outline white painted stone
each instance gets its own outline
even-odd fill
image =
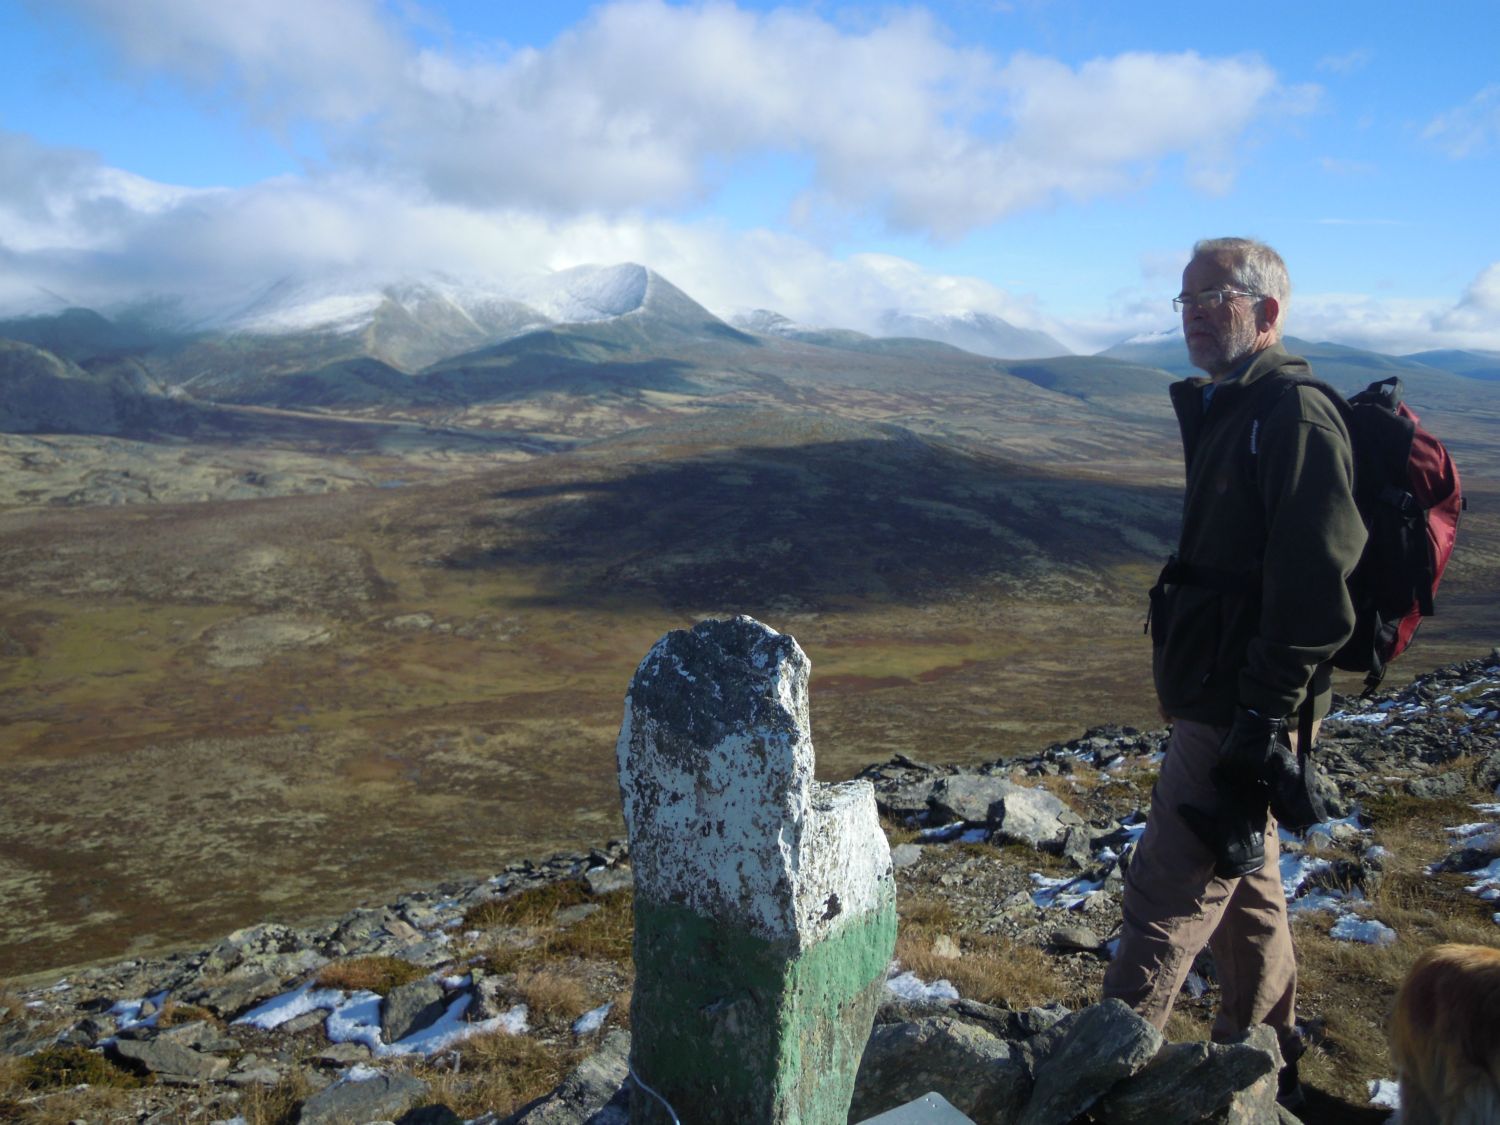
[[[817,784],[806,697],[810,662],[795,641],[745,616],[728,621],[710,621],[664,636],[641,662],[628,694],[617,752],[637,893],[655,901],[682,905],[701,915],[735,922],[770,940],[794,938],[801,949],[823,938],[845,919],[873,911],[891,891],[892,865],[869,781]]]

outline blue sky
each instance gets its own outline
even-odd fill
[[[1175,323],[1168,304],[1193,239],[1235,232],[1262,237],[1283,251],[1294,279],[1290,332],[1398,352],[1440,346],[1500,348],[1500,3],[1484,0],[1413,7],[1395,3],[1124,4],[1037,0],[962,0],[926,5],[428,2],[421,0],[50,0],[0,0],[0,311],[41,310],[60,300],[105,307],[149,294],[180,293],[209,307],[278,278],[396,278],[430,272],[494,281],[590,262],[643,261],[722,314],[764,306],[809,323],[867,327],[888,307],[926,313],[978,309],[1052,332],[1081,351]]]

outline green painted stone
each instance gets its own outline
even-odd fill
[[[680,906],[635,901],[636,982],[632,1005],[632,1064],[639,1077],[672,1104],[681,1120],[692,1125],[846,1125],[858,1066],[868,1038],[895,943],[897,926],[893,885],[888,882],[876,908],[837,924],[826,938],[799,952],[794,940],[777,942],[747,933],[742,927],[706,919]],[[631,1125],[670,1125],[671,1119],[656,1100],[638,1091],[631,1099]]]

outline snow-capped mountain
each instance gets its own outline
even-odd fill
[[[1071,351],[1052,336],[1039,330],[1020,328],[993,314],[972,310],[949,314],[919,314],[890,310],[880,317],[878,327],[881,335],[914,337],[942,342],[975,353],[1003,359],[1032,359],[1070,355]]]
[[[802,324],[772,310],[757,309],[732,317],[731,323],[748,331],[827,346],[847,346],[877,338],[912,338],[946,344],[977,354],[1006,359],[1029,359],[1070,355],[1069,349],[1048,334],[1037,330],[1019,328],[992,314],[972,310],[950,314],[919,314],[890,310],[879,317],[875,337],[846,328],[814,327]]]

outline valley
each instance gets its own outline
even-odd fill
[[[1143,595],[1174,538],[1181,468],[1163,369],[1122,357],[1001,362],[928,341],[837,337],[830,343],[750,333],[722,324],[675,290],[653,306],[647,284],[635,308],[514,336],[372,381],[372,339],[235,342],[241,375],[206,381],[201,366],[230,346],[209,340],[168,352],[73,349],[37,332],[0,370],[6,425],[0,436],[0,730],[0,976],[176,947],[258,921],[325,917],[419,884],[491,871],[508,859],[598,844],[621,833],[613,757],[625,690],[636,664],[659,635],[705,616],[746,612],[797,638],[812,660],[812,721],[821,775],[838,779],[897,752],[932,762],[972,762],[1031,752],[1101,722],[1153,725]],[[1486,652],[1500,639],[1499,383],[1397,363],[1425,420],[1455,451],[1471,504],[1439,606],[1399,677]],[[395,349],[406,356],[435,354],[430,335]],[[314,356],[315,370],[285,366],[285,356]],[[140,378],[118,381],[127,358]]]

